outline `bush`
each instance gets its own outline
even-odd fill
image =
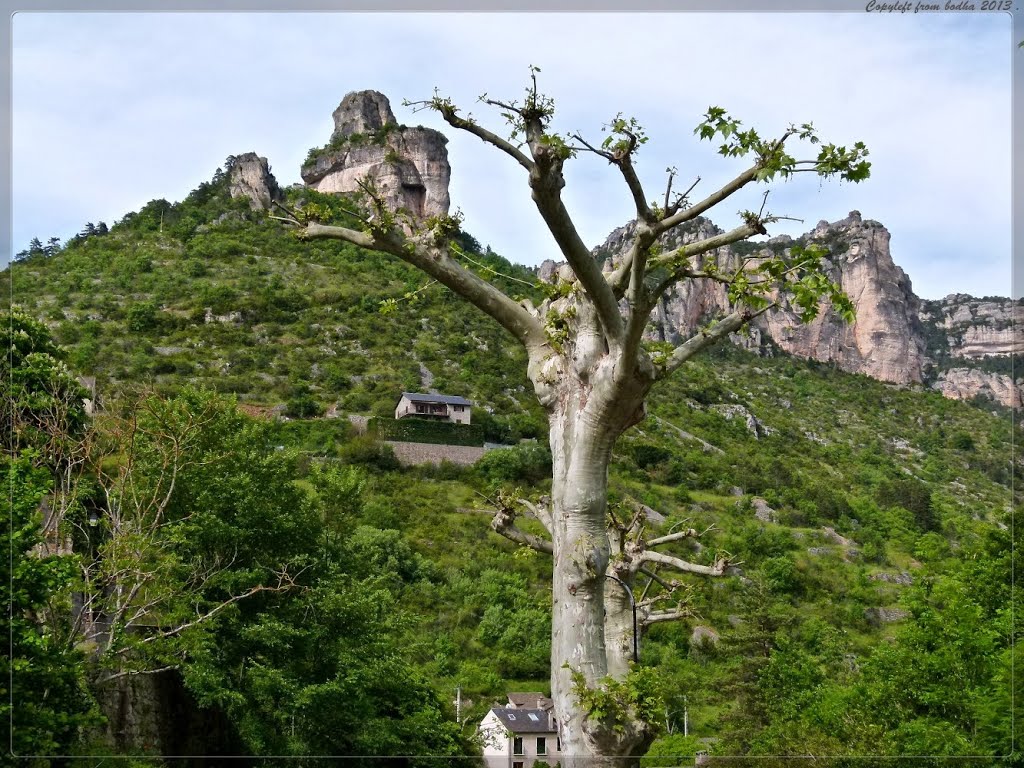
[[[391,471],[399,469],[400,465],[391,447],[369,436],[357,437],[341,449],[341,458],[345,463],[358,464],[375,468],[384,471]]]
[[[129,307],[126,316],[127,325],[129,330],[136,333],[149,331],[154,329],[158,326],[157,310],[156,305],[152,302],[140,302]]]
[[[292,418],[310,418],[318,416],[323,412],[323,409],[310,392],[307,386],[301,385],[294,388],[286,405],[285,415]]]
[[[647,469],[658,465],[668,460],[672,456],[671,451],[661,446],[649,443],[638,443],[633,445],[631,450],[634,461],[640,469]]]
[[[550,477],[552,465],[552,458],[548,448],[539,444],[524,444],[514,447],[488,451],[475,465],[478,472],[486,479],[492,482],[521,482],[534,483]]]
[[[704,748],[695,736],[686,736],[676,733],[663,736],[654,741],[645,756],[641,758],[641,768],[657,768],[690,764],[697,752]]]

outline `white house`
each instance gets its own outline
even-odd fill
[[[479,729],[483,742],[483,757],[488,768],[530,768],[539,760],[545,761],[550,765],[557,763],[561,757],[559,741],[553,715],[553,701],[540,693],[510,693],[508,705],[492,707],[480,724]]]
[[[470,410],[472,402],[462,397],[437,394],[411,393],[403,392],[400,399],[395,408],[395,420],[407,417],[417,417],[462,424],[470,424],[471,417]]]

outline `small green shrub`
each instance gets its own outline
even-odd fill
[[[514,447],[489,451],[476,464],[476,468],[484,478],[492,482],[522,482],[535,483],[550,477],[552,462],[551,454],[548,448],[539,444],[522,444]]]
[[[354,439],[341,449],[340,456],[343,462],[371,467],[384,471],[391,471],[399,469],[400,465],[392,448],[370,436],[362,436]]]

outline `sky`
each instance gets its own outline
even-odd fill
[[[663,196],[666,167],[678,168],[677,188],[702,179],[692,195],[702,198],[746,167],[741,159],[724,159],[692,133],[709,106],[720,106],[763,135],[779,135],[789,124],[812,121],[824,140],[847,146],[862,140],[870,150],[872,178],[860,184],[823,182],[809,173],[771,186],[766,210],[804,220],[778,222],[769,233],[800,235],[821,220],[837,221],[855,209],[889,228],[893,258],[910,276],[917,295],[936,299],[951,293],[1006,296],[1011,293],[1011,68],[1016,54],[1009,15],[855,12],[837,13],[410,13],[17,13],[12,20],[12,232],[0,260],[26,247],[31,237],[67,239],[89,222],[113,222],[153,199],[181,200],[229,157],[252,150],[268,158],[280,184],[300,182],[299,167],[309,148],[327,143],[333,126],[331,114],[347,91],[373,89],[387,94],[399,122],[442,129],[449,137],[452,207],[462,210],[465,230],[513,262],[531,265],[559,256],[530,198],[523,169],[495,149],[450,128],[436,114],[403,108],[402,99],[428,99],[436,88],[494,131],[504,129],[501,116],[477,101],[481,94],[509,100],[523,95],[531,64],[540,68],[539,87],[556,101],[553,130],[601,141],[601,128],[619,113],[638,118],[649,138],[636,159],[649,200]],[[582,155],[567,166],[564,197],[585,242],[594,247],[632,217],[631,197],[616,170],[594,155]],[[764,186],[731,198],[708,214],[726,230],[738,224],[738,210],[759,208]],[[795,145],[797,159],[813,156],[813,149]]]

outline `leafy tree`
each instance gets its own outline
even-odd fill
[[[0,455],[0,464],[10,496],[9,514],[0,516],[0,536],[10,547],[0,566],[0,599],[6,607],[2,633],[10,642],[0,659],[0,718],[10,724],[10,742],[4,747],[16,756],[71,754],[78,742],[81,729],[101,721],[86,686],[83,654],[64,643],[54,624],[65,617],[77,568],[72,555],[44,555],[40,509],[53,489],[52,475],[34,464],[38,458],[30,447],[17,457]]]
[[[157,307],[153,302],[139,302],[129,307],[126,314],[126,320],[128,329],[136,333],[143,333],[154,329],[158,326]]]
[[[294,387],[287,402],[287,406],[286,415],[294,418],[309,418],[319,416],[323,411],[322,407],[317,401],[313,395],[308,385],[302,384]]]
[[[70,753],[78,738],[80,729],[98,722],[94,704],[84,684],[84,659],[65,640],[61,631],[69,613],[72,586],[77,570],[76,559],[67,552],[59,522],[63,513],[73,506],[72,493],[84,455],[83,444],[85,420],[81,389],[46,328],[15,306],[0,319],[0,345],[7,351],[0,362],[0,406],[4,421],[0,464],[9,494],[9,514],[2,516],[0,536],[10,546],[0,569],[0,599],[6,606],[3,635],[11,642],[0,666],[0,717],[11,724],[9,750],[19,756]]]
[[[551,683],[564,751],[597,765],[643,751],[655,732],[634,684],[640,679],[630,672],[630,603],[619,588],[606,588],[611,575],[630,587],[644,567],[656,563],[691,573],[722,575],[730,565],[726,556],[706,566],[654,550],[697,532],[645,541],[641,513],[628,521],[609,514],[608,468],[616,438],[644,417],[645,401],[654,384],[674,373],[693,357],[780,302],[790,301],[802,321],[814,318],[827,300],[849,319],[853,305],[822,269],[823,249],[798,245],[767,258],[724,260],[721,248],[765,233],[781,217],[764,211],[742,211],[739,225],[727,233],[661,251],[662,236],[691,222],[747,185],[806,173],[856,182],[868,177],[867,149],[861,141],[847,147],[821,143],[812,124],[793,125],[776,138],[763,138],[718,107],[711,107],[695,131],[701,139],[720,140],[722,156],[753,159],[749,166],[731,181],[699,201],[671,191],[676,172],[670,170],[663,201],[651,204],[633,162],[647,138],[637,120],[616,115],[606,127],[607,137],[597,147],[578,134],[566,136],[552,132],[553,100],[537,92],[536,69],[522,101],[482,100],[499,109],[512,129],[508,140],[461,114],[451,100],[438,96],[416,106],[436,110],[449,125],[472,134],[506,154],[524,170],[534,202],[567,262],[538,305],[529,299],[517,300],[480,276],[455,239],[460,227],[459,217],[438,216],[419,223],[389,210],[371,183],[362,183],[368,207],[357,230],[295,212],[287,219],[304,239],[333,238],[402,258],[491,316],[527,350],[528,375],[548,419],[553,468],[551,495],[539,505],[516,497],[500,505],[493,527],[509,539],[554,554]],[[636,208],[637,225],[622,261],[603,266],[587,250],[562,199],[564,164],[588,152],[618,168]],[[691,280],[713,280],[726,285],[734,310],[676,347],[647,349],[642,340],[653,308],[672,285]],[[593,715],[581,702],[605,696],[625,696],[614,720]],[[541,522],[553,540],[520,531],[514,521],[521,504]],[[799,160],[787,151],[790,139],[821,145],[815,155]],[[642,624],[685,616],[681,610],[648,610]]]
[[[0,411],[3,427],[1,441],[5,452],[12,456],[25,447],[35,447],[39,461],[53,469],[68,470],[68,464],[81,454],[81,437],[86,421],[83,400],[86,393],[64,361],[63,354],[54,342],[47,328],[19,307],[13,307],[0,318],[0,344],[6,353],[0,360]]]

